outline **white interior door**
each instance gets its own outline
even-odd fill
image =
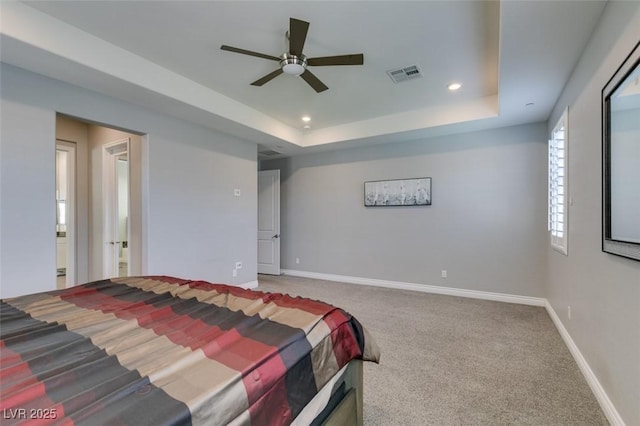
[[[276,275],[280,275],[280,170],[258,171],[258,273]]]

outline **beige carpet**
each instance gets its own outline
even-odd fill
[[[260,275],[258,290],[287,293],[325,301],[349,311],[375,336],[383,356],[380,364],[365,363],[364,403],[365,425],[607,425],[607,421],[590,389],[544,308],[316,280],[286,276]]]

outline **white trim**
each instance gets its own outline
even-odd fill
[[[254,289],[258,288],[259,284],[258,280],[254,280],[254,281],[247,282],[242,284],[239,284],[238,286],[244,289]]]
[[[149,135],[146,134],[141,137],[140,156],[141,154],[140,171],[141,186],[140,191],[141,200],[140,201],[141,227],[140,248],[141,262],[140,266],[142,275],[149,275],[149,240],[148,234],[150,194],[149,187]]]
[[[108,246],[110,240],[116,235],[117,223],[116,223],[118,204],[117,200],[116,165],[116,158],[118,155],[130,152],[130,138],[126,137],[102,145],[102,212],[103,216],[102,233],[102,278],[108,278],[114,276],[118,277],[118,264],[117,245],[115,244]],[[127,261],[127,275],[129,275],[131,261]],[[127,232],[127,240],[130,241],[130,226]],[[130,199],[128,205],[128,215],[130,218]],[[127,187],[128,197],[130,197],[130,188]],[[129,172],[130,177],[130,167]]]
[[[422,284],[392,281],[348,276],[336,275],[312,272],[283,269],[282,274],[287,275],[356,284],[422,292],[487,300],[521,304],[535,306],[545,306],[546,299],[542,298],[533,297],[463,289]]]
[[[67,153],[68,156],[66,173],[67,177],[67,186],[66,190],[67,196],[67,205],[66,212],[67,216],[66,237],[66,266],[65,287],[70,287],[77,284],[77,191],[77,144],[78,143],[56,138],[56,152],[59,150]],[[56,175],[58,166],[56,162]]]
[[[608,420],[612,426],[625,426],[624,422],[591,368],[566,329],[558,316],[549,302],[545,300],[545,307],[548,313],[586,380],[604,413]]]

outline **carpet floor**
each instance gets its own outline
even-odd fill
[[[607,421],[587,383],[544,308],[499,302],[439,295],[286,276],[259,275],[259,290],[284,293],[321,300],[342,308],[354,315],[373,335],[381,350],[381,364],[364,363],[364,422],[366,426],[382,425],[608,425]]]

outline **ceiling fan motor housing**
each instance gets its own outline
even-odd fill
[[[302,74],[306,70],[307,64],[307,57],[302,54],[298,56],[287,53],[282,54],[282,59],[280,63],[282,70],[285,74],[298,76]]]
[[[250,84],[254,86],[262,86],[283,73],[289,75],[299,76],[312,88],[318,93],[325,91],[329,88],[311,72],[307,69],[307,65],[316,66],[347,65],[363,65],[363,53],[355,54],[308,58],[302,53],[309,26],[308,22],[293,18],[290,18],[290,29],[287,33],[287,37],[289,42],[289,51],[278,57],[248,50],[225,45],[221,45],[221,49],[237,53],[248,55],[279,62],[280,68],[277,69]]]

